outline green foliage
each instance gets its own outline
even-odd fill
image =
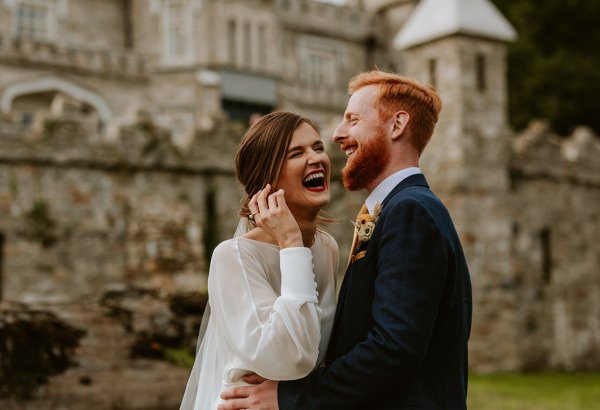
[[[14,173],[10,173],[9,186],[9,191],[13,198],[16,198],[19,192],[19,187],[15,176]]]
[[[165,347],[163,350],[165,359],[170,362],[178,366],[191,369],[193,367],[194,359],[194,354],[190,352],[188,348],[171,348]]]
[[[600,373],[579,373],[575,374],[561,373],[541,373],[539,374],[507,374],[485,375],[470,375],[469,382],[468,408],[483,410],[583,410],[600,409]]]
[[[49,206],[46,201],[38,199],[34,203],[32,207],[25,215],[25,225],[24,236],[30,239],[41,243],[44,247],[48,247],[56,243],[57,237],[55,232],[57,223],[51,216]]]
[[[51,119],[46,119],[44,122],[44,130],[47,135],[51,135],[55,133],[60,127],[63,123],[59,120]]]
[[[533,117],[548,119],[555,130],[562,135],[572,132],[573,126],[586,125],[592,127],[600,135],[600,121],[596,99],[600,92],[600,53],[597,48],[600,43],[600,32],[597,28],[597,23],[600,19],[600,2],[585,0],[546,0],[542,2],[531,0],[494,0],[494,2],[515,27],[519,37],[509,48],[508,62],[509,94],[509,113],[511,124],[516,130],[523,129]]]

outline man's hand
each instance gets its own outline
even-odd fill
[[[244,378],[245,381],[251,383],[263,380],[260,384],[253,386],[236,387],[223,391],[220,396],[226,403],[219,405],[218,410],[236,410],[240,409],[259,410],[278,410],[277,391],[278,381],[265,380],[258,376],[252,375]]]

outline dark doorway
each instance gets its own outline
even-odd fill
[[[230,120],[242,122],[247,125],[249,124],[250,117],[254,114],[264,115],[270,113],[274,107],[268,105],[230,100],[224,99],[222,102],[222,108],[228,115]]]
[[[3,291],[4,273],[3,269],[4,263],[4,251],[5,237],[4,233],[0,232],[0,301],[4,300],[3,299]]]

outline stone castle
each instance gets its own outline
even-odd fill
[[[587,128],[578,128],[567,138],[557,136],[541,121],[518,135],[510,130],[506,116],[506,49],[516,32],[489,0],[349,0],[343,5],[305,0],[3,0],[0,4],[0,293],[3,300],[67,304],[97,298],[103,291],[126,285],[147,286],[167,292],[203,288],[211,249],[234,232],[241,190],[235,179],[233,158],[237,143],[252,116],[278,109],[296,111],[315,119],[327,140],[345,108],[347,81],[356,73],[376,67],[409,75],[435,85],[444,101],[443,113],[421,164],[430,183],[450,209],[465,247],[472,275],[475,306],[470,358],[474,371],[553,369],[600,369],[600,207],[600,141]],[[344,193],[337,174],[329,214],[340,221],[329,228],[345,251],[351,239],[351,220],[362,201],[363,193]],[[329,147],[337,172],[344,160],[335,147]]]

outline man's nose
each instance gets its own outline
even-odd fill
[[[335,130],[332,137],[333,142],[340,144],[344,141],[347,137],[344,125],[342,122]]]

